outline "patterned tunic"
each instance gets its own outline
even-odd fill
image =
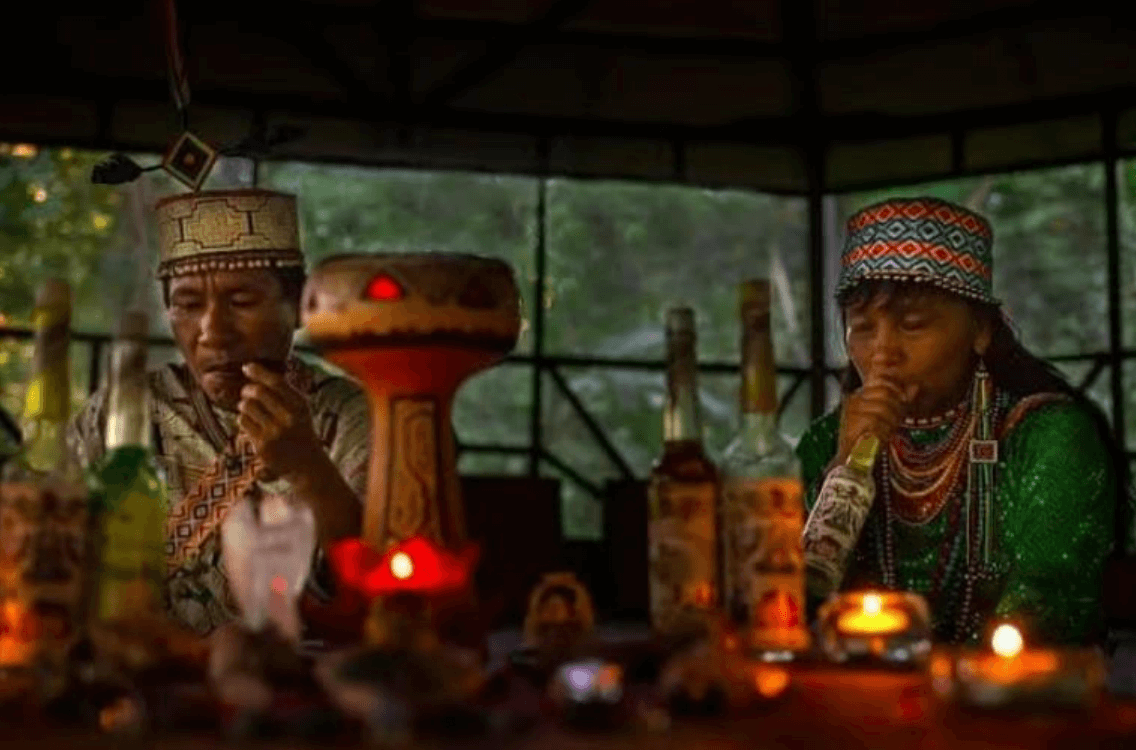
[[[193,495],[221,497],[224,493],[216,479],[231,480],[233,497],[241,495],[249,481],[249,463],[236,465],[231,473],[224,468],[233,462],[198,410],[211,408],[215,424],[228,436],[236,435],[236,413],[210,406],[184,365],[167,365],[149,374],[152,446],[168,481],[170,506],[167,514],[192,505]],[[365,497],[369,449],[369,411],[364,392],[349,380],[334,376],[293,356],[288,363],[288,380],[307,395],[316,433],[329,456],[359,498]],[[203,635],[235,617],[235,605],[222,568],[219,526],[228,508],[197,523],[201,538],[189,555],[170,555],[167,608],[174,619]],[[104,449],[107,391],[101,388],[71,422],[68,437],[69,448],[85,467],[102,456]],[[321,554],[317,559],[311,588],[317,596],[324,593],[319,581],[327,582]],[[288,494],[287,481],[260,483],[265,491]],[[175,541],[173,532],[166,552],[174,552]]]
[[[1114,473],[1096,424],[1084,408],[1068,400],[1050,401],[1027,411],[1001,436],[993,497],[993,554],[973,592],[973,613],[982,625],[997,617],[1009,617],[1024,624],[1034,641],[1059,643],[1086,642],[1100,637],[1103,623],[1101,585],[1105,560],[1113,545],[1117,498]],[[981,626],[956,627],[965,589],[964,544],[958,544],[963,533],[957,522],[963,491],[959,489],[931,518],[914,523],[897,518],[893,523],[896,587],[928,595],[937,640],[975,642],[984,637]],[[808,492],[806,502],[811,512],[825,469],[836,454],[840,415],[837,410],[812,424],[797,448]],[[879,491],[849,566],[844,588],[881,584],[880,551],[885,526]],[[938,428],[905,430],[912,443],[927,446],[943,440],[951,425]],[[876,486],[883,482],[877,461]],[[940,577],[938,591],[932,596],[935,578]]]

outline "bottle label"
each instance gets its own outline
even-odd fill
[[[752,649],[798,651],[808,647],[809,637],[806,625],[804,563],[802,543],[803,511],[803,489],[800,481],[792,478],[729,479],[725,486],[729,523],[730,546],[727,567],[730,579],[731,611],[743,622]]]
[[[85,488],[60,482],[44,483],[7,482],[0,485],[0,666],[30,666],[35,662],[47,662],[55,668],[61,667],[78,633],[88,572],[87,503]]]
[[[122,618],[137,614],[157,611],[162,605],[162,589],[165,578],[165,514],[156,478],[143,475],[135,480],[154,486],[150,492],[128,487],[118,500],[115,511],[107,513],[103,522],[102,563],[99,575],[98,604],[97,615],[104,619]]]
[[[716,488],[713,482],[685,483],[656,478],[649,486],[650,517],[648,523],[650,605],[652,626],[658,633],[672,633],[706,623],[718,604],[719,597],[716,506]]]
[[[823,595],[835,591],[843,580],[849,556],[856,545],[874,497],[874,489],[840,466],[829,474],[822,486],[815,506],[809,517],[803,536],[806,562],[814,580],[823,581],[827,590],[815,592]]]

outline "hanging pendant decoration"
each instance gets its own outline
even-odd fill
[[[218,152],[189,131],[184,131],[164,157],[161,166],[169,174],[195,192],[199,190],[217,160]]]
[[[277,126],[269,130],[262,121],[254,124],[251,135],[227,146],[214,147],[190,130],[189,107],[192,96],[181,38],[181,29],[177,16],[175,0],[163,0],[165,15],[165,35],[168,75],[172,100],[177,111],[182,131],[159,164],[143,167],[123,153],[114,153],[92,169],[91,181],[95,184],[119,185],[134,181],[145,172],[162,169],[194,192],[198,192],[208,177],[220,156],[252,159],[257,166],[276,146],[293,141],[305,134],[305,129],[290,125]]]
[[[998,459],[998,444],[994,436],[993,402],[992,383],[984,362],[980,360],[976,369],[973,395],[974,401],[973,408],[976,418],[974,433],[969,443],[968,484],[966,518],[967,568],[973,571],[976,565],[976,546],[981,546],[981,565],[986,568],[990,563],[992,552],[992,544],[994,468]]]
[[[178,22],[175,0],[164,0],[166,23],[166,48],[169,80],[172,97],[183,131],[163,157],[161,166],[169,174],[195,192],[199,190],[216,162],[219,152],[189,130],[189,106],[191,99],[191,91],[182,48],[181,28]]]

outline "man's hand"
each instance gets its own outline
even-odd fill
[[[239,406],[238,425],[250,438],[261,464],[260,480],[269,481],[280,478],[292,481],[316,472],[317,467],[315,462],[325,458],[323,448],[314,430],[311,413],[306,398],[288,384],[283,375],[271,371],[258,363],[246,363],[241,370],[250,381],[242,388]]]

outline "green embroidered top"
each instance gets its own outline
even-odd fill
[[[1067,643],[1097,640],[1103,632],[1102,577],[1105,560],[1113,545],[1116,506],[1115,477],[1105,446],[1090,415],[1081,406],[1067,401],[1048,403],[1029,412],[1001,439],[995,474],[993,555],[973,591],[973,620],[958,627],[966,586],[965,545],[960,523],[949,540],[950,520],[965,493],[965,482],[937,515],[919,526],[897,518],[893,521],[896,583],[899,588],[928,596],[937,640],[974,643],[985,637],[984,627],[992,618],[1007,617],[1023,624],[1032,642]],[[838,410],[814,422],[797,445],[807,492],[806,503],[811,512],[826,468],[836,454],[839,419]],[[881,584],[880,553],[885,525],[878,494],[849,566],[844,588]],[[916,445],[928,445],[942,439],[950,426],[908,431]],[[942,554],[946,565],[938,595],[931,597],[932,582]],[[881,483],[880,464],[876,466],[876,483]]]

